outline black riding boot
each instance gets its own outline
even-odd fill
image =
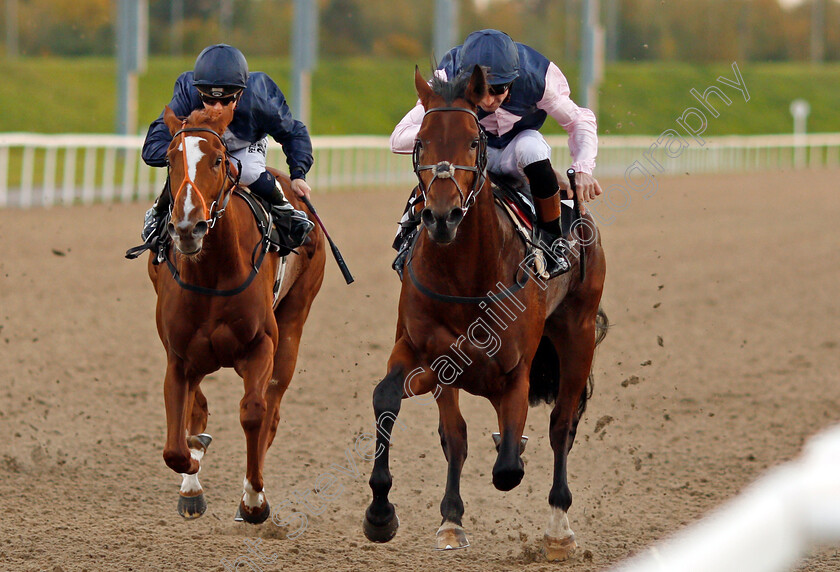
[[[171,203],[171,196],[169,179],[167,178],[163,190],[150,209],[145,213],[143,230],[141,232],[141,238],[144,243],[148,243],[158,236],[162,221],[169,210]]]
[[[421,220],[419,213],[422,208],[423,202],[423,197],[416,186],[412,191],[411,195],[407,203],[402,217],[399,222],[399,227],[392,246],[398,253],[391,267],[398,273],[402,281],[403,273],[403,268]]]
[[[126,251],[125,257],[128,259],[135,259],[148,250],[156,248],[161,245],[159,240],[162,228],[162,222],[165,218],[170,208],[172,200],[171,196],[169,179],[167,178],[163,190],[150,209],[145,213],[144,220],[144,224],[141,234],[142,244],[131,248]],[[153,262],[156,264],[160,261],[156,257]]]
[[[546,270],[550,279],[570,271],[571,266],[566,253],[569,248],[567,240],[562,237],[560,191],[556,176],[549,160],[542,160],[524,167],[524,172],[528,178],[536,210],[538,227],[548,235],[549,246],[543,249],[546,255]]]
[[[293,249],[299,247],[304,243],[309,233],[314,228],[314,224],[303,211],[296,210],[286,198],[280,184],[270,172],[264,171],[256,181],[249,186],[250,191],[264,199],[271,205],[271,211],[278,229],[286,242],[286,248]]]

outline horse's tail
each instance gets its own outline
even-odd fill
[[[552,405],[556,400],[559,390],[559,357],[553,345],[547,336],[543,336],[531,364],[530,372],[529,405],[535,406],[541,403]]]
[[[600,305],[596,317],[596,329],[595,342],[596,348],[601,343],[606,336],[609,328],[609,321],[608,317]]]
[[[606,336],[609,328],[609,319],[603,309],[599,306],[596,317],[595,330],[595,348],[599,345]],[[589,399],[593,393],[594,385],[594,373],[590,370],[587,383],[579,402],[577,414],[577,418],[580,419],[585,411]]]
[[[533,406],[543,403],[551,405],[555,403],[559,392],[559,358],[555,349],[547,337],[543,337],[538,348],[531,366],[529,395],[529,404]],[[609,320],[603,309],[599,307],[596,317],[595,330],[595,342],[596,348],[606,336],[609,326]],[[586,385],[579,401],[577,415],[579,419],[583,414],[594,387],[594,377],[591,370]]]

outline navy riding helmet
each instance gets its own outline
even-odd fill
[[[197,89],[214,97],[224,97],[237,92],[246,87],[249,74],[247,62],[244,56],[237,48],[224,44],[217,44],[205,48],[198,56],[195,63],[193,74],[193,84]]]
[[[503,32],[492,29],[485,29],[469,34],[463,44],[460,54],[460,62],[459,71],[470,70],[476,65],[489,68],[488,77],[488,84],[493,85],[508,84],[519,76],[519,57],[517,47],[511,38]]]

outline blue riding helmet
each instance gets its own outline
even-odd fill
[[[470,70],[476,65],[489,68],[488,81],[489,85],[497,85],[510,83],[519,76],[519,56],[517,47],[511,38],[503,32],[492,29],[485,29],[469,34],[463,44],[460,54],[460,61],[459,71]]]
[[[195,63],[193,75],[193,85],[199,90],[215,97],[224,97],[237,92],[246,87],[249,74],[247,62],[244,56],[237,48],[224,44],[217,44],[205,48],[198,56]]]

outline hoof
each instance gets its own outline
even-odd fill
[[[191,449],[192,448],[206,451],[212,441],[212,436],[204,433],[188,437],[188,443]]]
[[[498,453],[501,442],[501,434],[498,432],[493,432],[492,437],[495,447],[495,448]],[[528,436],[522,435],[520,443],[520,455],[524,454],[528,440]]]
[[[524,468],[520,459],[519,464],[520,466],[513,469],[508,469],[496,470],[494,467],[492,479],[494,487],[498,490],[503,491],[509,491],[511,490],[520,484],[524,476]]]
[[[469,547],[470,545],[464,530],[461,526],[451,522],[445,522],[438,530],[436,534],[436,550],[454,550]]]
[[[383,525],[379,525],[372,523],[366,515],[363,525],[364,533],[367,539],[373,542],[382,543],[390,541],[396,534],[399,527],[399,517],[394,513],[391,519]]]
[[[178,513],[185,519],[195,519],[200,517],[205,513],[207,506],[203,492],[201,492],[196,495],[190,496],[180,495],[178,503]]]
[[[573,555],[577,548],[577,544],[575,540],[574,534],[563,538],[555,538],[545,535],[543,540],[544,550],[544,554],[547,561],[563,561]]]
[[[234,520],[237,522],[246,522],[250,524],[260,524],[266,521],[270,515],[271,510],[268,501],[266,500],[263,508],[250,509],[244,505],[244,501],[241,501],[236,513]]]

